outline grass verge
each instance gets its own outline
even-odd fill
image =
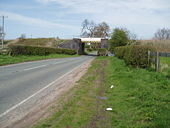
[[[22,55],[18,56],[1,55],[0,56],[0,66],[10,64],[20,63],[22,62],[33,61],[46,59],[59,58],[74,57],[80,56],[78,55],[71,55],[57,54],[50,54],[52,55],[44,56],[26,56]]]
[[[55,128],[80,128],[82,127],[91,128],[99,126],[102,128],[109,128],[110,123],[106,123],[109,122],[109,118],[106,115],[106,111],[103,110],[104,101],[97,98],[95,97],[100,96],[104,96],[105,88],[104,84],[106,75],[106,69],[105,64],[106,66],[109,62],[105,59],[97,59],[92,62],[92,66],[90,67],[88,71],[75,86],[74,88],[69,91],[66,95],[62,97],[60,103],[59,101],[59,106],[53,108],[55,114],[49,118],[45,120],[40,121],[37,125],[34,126],[34,128],[44,128],[48,127]]]
[[[75,86],[73,89],[72,89],[60,99],[59,104],[50,109],[55,113],[50,117],[37,123],[33,128],[48,128],[46,127],[55,128],[119,128],[168,128],[170,125],[170,87],[170,79],[161,73],[153,72],[142,69],[136,69],[125,65],[124,61],[118,59],[114,57],[99,57],[93,61],[92,65],[87,72]],[[104,111],[108,107],[114,108],[112,112]],[[107,99],[105,100],[100,99],[100,97],[107,97]],[[109,87],[114,84],[114,89]]]
[[[120,60],[116,58],[112,58],[110,62],[108,73],[109,75],[107,78],[107,85],[111,85],[112,83],[116,87],[112,90],[108,90],[107,95],[107,96],[111,99],[106,101],[108,105],[113,107],[113,112],[111,113],[110,114],[112,122],[112,126],[116,128],[128,127],[141,128],[168,128],[170,125],[170,89],[170,79],[165,76],[165,75],[161,73],[153,72],[142,69],[136,69],[125,65],[124,61]]]

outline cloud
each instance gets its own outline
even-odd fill
[[[158,25],[163,24],[169,26],[170,26],[170,21],[169,23],[170,17],[170,13],[169,15],[170,9],[170,1],[168,0],[35,0],[37,1],[44,4],[52,4],[56,3],[60,5],[62,7],[60,8],[65,8],[70,9],[69,13],[75,14],[79,13],[82,14],[86,14],[87,17],[90,17],[94,19],[99,21],[104,20],[109,23],[125,25],[128,24],[143,24]]]
[[[90,9],[93,12],[95,9],[95,12],[100,12],[101,10],[108,9],[115,9],[119,8],[136,9],[138,10],[143,9],[149,9],[147,10],[154,9],[164,9],[169,8],[170,10],[170,1],[168,0],[35,0],[37,1],[44,4],[57,3],[61,5],[62,7],[75,9],[76,10],[83,11],[81,10],[89,12]]]
[[[22,15],[15,13],[8,12],[4,11],[0,11],[0,15],[7,15],[9,20],[16,21],[22,24],[32,25],[32,26],[44,28],[50,28],[48,29],[52,28],[56,28],[71,29],[76,29],[76,27],[71,25],[61,24],[59,24],[48,21],[37,18],[34,18]]]
[[[51,30],[56,29],[60,32],[66,31],[70,33],[73,31],[78,33],[80,30],[82,20],[86,19],[93,20],[98,23],[104,21],[108,23],[112,27],[120,27],[118,26],[126,27],[130,30],[137,32],[140,35],[144,37],[145,36],[152,36],[154,31],[159,28],[166,27],[170,27],[170,0],[33,0],[34,2],[31,1],[30,4],[26,5],[23,2],[23,5],[18,4],[9,4],[0,5],[4,11],[0,11],[0,14],[7,15],[9,20],[18,22],[18,23],[35,27],[46,28]],[[19,12],[23,10],[22,15],[14,12]],[[24,15],[29,13],[30,17]],[[38,15],[40,18],[34,17]],[[43,17],[45,13],[46,17]],[[69,31],[66,30],[69,29]],[[17,6],[22,6],[20,7]]]
[[[63,15],[67,16],[69,14],[74,15],[78,14],[84,17],[95,21],[96,22],[100,22],[104,21],[108,23],[111,27],[126,27],[131,30],[134,31],[142,37],[151,37],[155,31],[159,28],[166,27],[170,27],[170,0],[34,0],[47,6],[54,5],[58,6],[56,7],[63,8],[63,10],[69,10],[63,12]],[[80,17],[75,17],[78,18]]]

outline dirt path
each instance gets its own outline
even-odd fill
[[[111,128],[110,123],[108,123],[110,120],[110,118],[109,118],[107,113],[106,112],[103,108],[104,101],[101,99],[99,98],[104,97],[105,97],[105,89],[104,84],[105,86],[104,82],[105,84],[106,70],[104,68],[107,64],[109,62],[105,61],[102,61],[101,66],[102,67],[104,67],[100,70],[96,70],[94,74],[98,75],[97,79],[96,79],[94,84],[97,86],[95,87],[99,89],[98,90],[96,94],[96,109],[95,107],[96,111],[96,112],[93,116],[90,122],[85,128]]]
[[[44,92],[41,93],[44,93],[40,96],[36,98],[40,100],[36,100],[30,102],[32,103],[28,103],[32,106],[31,107],[26,105],[19,108],[13,112],[8,115],[5,120],[0,126],[2,127],[15,128],[21,128],[30,127],[34,124],[39,120],[45,118],[49,116],[53,113],[49,108],[54,105],[56,105],[57,100],[74,86],[76,82],[77,81],[85,74],[90,65],[92,60],[90,60],[90,61],[78,68],[69,74],[65,76],[56,83],[49,89]],[[6,121],[7,120],[9,121]]]

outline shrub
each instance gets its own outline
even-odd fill
[[[14,56],[17,55],[40,55],[40,56],[52,54],[67,54],[72,55],[76,54],[76,51],[71,49],[67,49],[55,48],[44,47],[30,46],[14,45],[10,45],[9,48],[11,49],[11,53],[10,54]]]
[[[113,52],[114,48],[120,46],[124,46],[128,44],[129,38],[128,31],[126,29],[120,28],[115,28],[113,31],[112,36],[111,34],[111,39],[109,40],[110,46],[110,51]]]
[[[114,49],[115,55],[116,56],[121,59],[124,59],[127,64],[131,65],[136,67],[145,68],[150,66],[150,61],[148,61],[148,53],[149,49],[151,51],[155,51],[155,49],[154,48],[149,46],[134,45],[132,46],[124,46],[118,47]]]
[[[103,48],[99,48],[101,49],[98,49],[98,54],[97,52],[98,56],[107,56],[108,54],[108,53],[107,49]]]

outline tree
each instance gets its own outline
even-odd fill
[[[126,29],[124,30],[127,32],[128,38],[128,44],[126,45],[135,45],[139,44],[139,41],[137,39],[137,35],[133,33]]]
[[[105,22],[103,22],[99,24],[95,27],[94,31],[94,35],[95,37],[99,37],[104,38],[109,37],[110,28],[108,24]]]
[[[92,21],[88,21],[87,19],[83,21],[82,26],[82,32],[81,37],[98,37],[105,38],[109,36],[110,29],[109,25],[105,22],[104,22],[97,24]]]
[[[112,36],[111,34],[110,45],[110,49],[113,53],[114,48],[120,46],[124,46],[128,44],[129,38],[128,31],[126,29],[120,28],[115,28],[113,31]]]
[[[163,40],[169,40],[170,38],[170,29],[166,28],[168,29],[165,28],[161,28],[163,29],[159,29],[155,32],[154,37],[154,39]]]
[[[95,36],[94,35],[93,33],[96,26],[96,25],[93,21],[89,21],[86,19],[85,19],[82,24],[82,36],[86,36],[84,35],[91,37]]]

